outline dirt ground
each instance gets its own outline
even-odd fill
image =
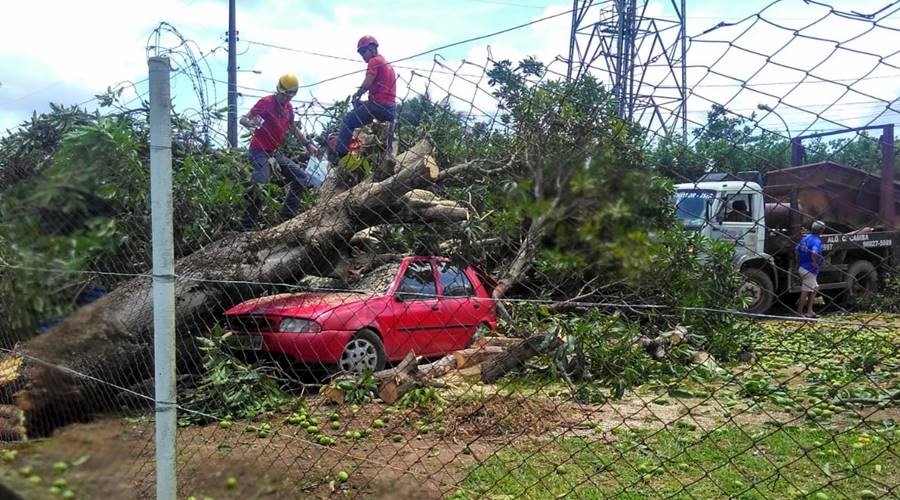
[[[539,393],[508,393],[482,386],[479,393],[454,394],[453,403],[430,411],[391,408],[374,402],[357,409],[332,405],[320,398],[310,398],[310,414],[318,415],[321,433],[333,437],[337,443],[328,447],[315,443],[305,429],[284,423],[284,415],[271,415],[257,422],[235,422],[226,430],[215,424],[178,429],[178,480],[179,498],[310,498],[430,499],[448,495],[463,481],[470,468],[506,446],[539,438],[590,435],[599,440],[614,440],[616,429],[658,429],[678,421],[695,425],[698,431],[711,430],[723,422],[723,409],[714,399],[688,398],[654,403],[652,398],[633,397],[601,405],[584,405]],[[19,452],[14,460],[0,464],[0,483],[24,499],[60,498],[49,491],[55,480],[64,479],[76,498],[150,498],[155,497],[153,423],[148,417],[106,418],[87,424],[75,424],[60,430],[51,438],[9,446]],[[746,412],[730,419],[739,424],[755,424],[771,418],[789,419],[788,414]],[[259,438],[255,429],[267,421],[272,427],[268,435]],[[337,411],[340,428],[332,430],[328,416]],[[358,439],[345,437],[345,431],[372,432]],[[337,480],[340,470],[349,474],[345,484]],[[386,421],[382,428],[372,428],[376,417]],[[54,468],[60,461],[70,465],[65,472]],[[20,473],[21,467],[31,467],[27,478]],[[873,415],[884,419],[898,415]]]

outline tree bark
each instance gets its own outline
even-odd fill
[[[561,341],[558,337],[549,338],[544,335],[538,335],[529,338],[523,342],[510,348],[501,354],[484,362],[481,366],[481,378],[484,383],[494,383],[510,371],[524,365],[526,360],[549,351],[554,348],[559,346]]]
[[[220,320],[225,309],[238,302],[257,296],[266,289],[261,283],[293,283],[307,274],[328,275],[354,234],[371,225],[414,218],[420,223],[436,216],[442,223],[466,218],[465,210],[432,201],[429,211],[418,199],[412,207],[407,192],[428,187],[439,175],[432,157],[434,143],[426,138],[399,159],[396,173],[379,182],[367,180],[343,192],[322,198],[316,206],[279,226],[256,232],[232,234],[176,262],[176,340],[180,365],[199,359],[192,338],[206,334]],[[29,437],[46,435],[59,426],[89,418],[92,413],[109,409],[119,388],[153,376],[152,282],[148,275],[129,280],[103,298],[80,309],[47,332],[18,346],[0,360],[0,404],[12,404],[20,409]]]

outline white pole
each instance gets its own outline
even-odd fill
[[[175,347],[173,218],[172,187],[170,68],[169,59],[162,57],[151,57],[149,61],[151,197],[152,236],[155,381],[156,492],[158,500],[176,500],[175,448],[177,418],[175,384]]]

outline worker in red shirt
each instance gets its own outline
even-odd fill
[[[396,75],[393,68],[378,52],[378,42],[373,36],[362,36],[357,45],[357,51],[368,64],[365,79],[351,99],[355,108],[344,117],[334,151],[337,160],[348,153],[353,130],[369,123],[376,119],[380,121],[394,121],[396,114]],[[369,101],[360,101],[361,96],[369,92]]]
[[[311,176],[295,163],[277,150],[282,144],[287,131],[291,132],[312,155],[318,154],[317,148],[294,123],[294,115],[291,100],[297,93],[299,86],[298,78],[292,74],[285,74],[278,81],[276,94],[262,97],[239,122],[253,131],[248,153],[249,159],[253,167],[250,180],[254,184],[268,183],[272,176],[274,168],[279,168],[282,175],[288,183],[289,191],[285,199],[281,214],[284,220],[291,218],[297,214],[303,194],[307,188],[314,185]],[[258,188],[252,184],[246,194],[248,206],[242,219],[242,227],[246,230],[256,229],[259,225],[260,211],[262,201]]]

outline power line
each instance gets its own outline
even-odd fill
[[[442,50],[503,34],[514,31],[566,15],[572,13],[574,9],[564,11],[511,27],[505,29],[447,44],[408,56],[390,61],[391,65],[392,64],[409,60]],[[308,88],[316,86],[332,81],[364,72],[366,70],[362,69],[351,72],[324,79],[310,84],[302,85],[301,88]]]
[[[245,43],[281,50],[330,59],[358,63],[360,60],[356,58],[350,58],[342,56],[294,48],[271,43],[252,40],[243,40]],[[465,76],[475,78],[482,76],[480,75],[458,73],[450,71],[432,69],[413,66],[399,65],[393,65],[394,68],[406,69],[418,72],[426,72],[451,75]]]

